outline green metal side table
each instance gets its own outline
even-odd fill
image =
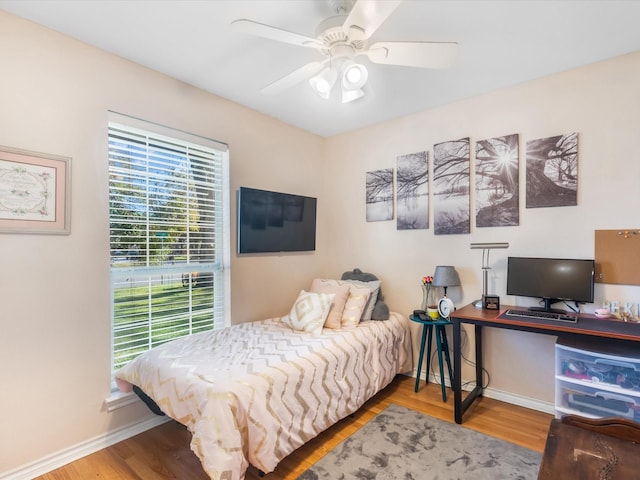
[[[427,358],[425,379],[427,384],[429,381],[429,376],[431,360],[431,353],[432,335],[435,327],[437,352],[438,356],[440,375],[440,381],[443,401],[447,402],[443,362],[443,354],[446,364],[452,389],[454,384],[446,332],[445,327],[452,324],[451,321],[441,318],[435,320],[428,317],[424,320],[417,316],[412,314],[409,318],[413,321],[423,325],[421,342],[415,387],[415,392],[418,392],[422,365],[425,352],[425,345],[427,348]]]

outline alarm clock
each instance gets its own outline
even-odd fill
[[[445,296],[439,300],[438,305],[438,311],[440,316],[445,319],[449,318],[451,314],[455,309],[453,302]]]

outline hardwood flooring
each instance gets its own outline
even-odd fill
[[[126,480],[209,480],[196,457],[189,448],[191,434],[177,422],[169,422],[93,454],[39,477],[33,480],[74,480],[83,479]],[[352,416],[346,418],[291,454],[280,463],[275,471],[260,478],[255,467],[249,467],[246,480],[293,480],[343,440],[365,424],[392,402],[453,423],[453,393],[448,389],[448,402],[442,402],[439,384],[421,384],[420,392],[414,393],[415,378],[399,375],[387,388],[380,392]],[[483,397],[477,400],[465,415],[463,426],[537,451],[543,451],[552,415],[547,414]]]

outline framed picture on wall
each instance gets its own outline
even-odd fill
[[[71,171],[70,158],[20,150],[7,147],[0,147],[0,233],[59,234],[70,234],[70,187]]]

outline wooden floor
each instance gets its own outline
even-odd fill
[[[33,480],[74,480],[83,479],[134,480],[209,480],[196,456],[189,449],[190,433],[177,422],[169,422],[39,477]],[[253,466],[248,468],[246,480],[293,480],[343,440],[365,424],[392,402],[453,423],[453,394],[448,388],[448,403],[442,402],[439,385],[421,383],[420,392],[414,393],[415,378],[398,376],[389,386],[373,398],[351,417],[346,418],[294,452],[282,461],[274,472],[261,477]],[[463,426],[537,451],[542,452],[552,416],[539,412],[486,398],[479,398],[465,415]]]

